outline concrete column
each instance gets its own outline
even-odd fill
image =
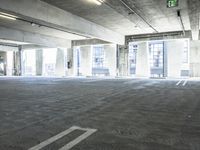
[[[190,76],[193,77],[200,77],[200,42],[199,40],[197,41],[191,41],[190,44]]]
[[[140,42],[142,43],[138,43],[138,49],[136,59],[136,76],[139,77],[150,77],[150,72],[149,57],[149,53],[147,45],[147,42]]]
[[[167,56],[168,56],[167,60],[168,64],[168,77],[178,78],[181,77],[182,58],[182,52],[184,48],[184,44],[182,40],[173,40],[171,41],[167,41],[166,44],[166,48],[168,52]]]
[[[73,60],[74,60],[75,56],[74,57],[75,54],[73,50],[73,48],[68,48],[67,51],[67,58],[66,63],[67,67],[67,71],[66,75],[71,76],[75,75],[75,70],[74,72],[75,68],[75,64]],[[68,64],[69,63],[72,65],[68,66]]]
[[[164,77],[167,77],[168,75],[168,54],[167,45],[165,41],[164,44]]]
[[[22,48],[20,45],[18,48],[18,75],[21,76],[22,74]]]
[[[84,76],[92,76],[92,50],[91,46],[82,46],[84,47],[80,47],[80,57],[81,55],[80,60],[80,74]]]
[[[2,60],[4,65],[2,69],[4,70],[1,70],[0,68],[0,76],[3,75],[7,75],[7,57],[6,52],[0,52],[0,56],[1,62]]]
[[[43,70],[43,50],[42,49],[40,50],[36,50],[36,76],[42,76]]]
[[[116,76],[119,76],[120,72],[119,73],[119,69],[120,55],[120,51],[119,47],[121,46],[117,45],[116,48]]]
[[[56,75],[59,76],[65,76],[65,57],[64,59],[65,55],[64,54],[64,50],[63,50],[59,48],[57,49],[56,64]]]
[[[114,45],[106,45],[104,46],[105,58],[105,62],[106,60],[105,64],[105,68],[108,68],[109,70],[110,76],[116,76],[116,53],[117,49],[116,45],[112,44]]]

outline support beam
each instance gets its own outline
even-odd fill
[[[96,39],[90,39],[86,40],[76,40],[72,41],[72,46],[85,46],[83,45],[87,46],[85,45],[91,45],[106,44],[111,44],[111,43],[104,41]]]
[[[199,19],[200,15],[200,1],[198,0],[188,0],[188,6],[189,16],[191,28],[192,36],[193,40],[199,40],[199,23],[200,19],[199,21],[200,17]]]
[[[1,44],[0,45],[0,51],[18,51],[18,47],[16,46],[12,46]]]
[[[32,20],[36,22],[37,23],[55,28],[59,28],[63,30],[69,31],[71,33],[77,34],[93,38],[97,38],[103,40],[118,44],[124,44],[125,38],[124,36],[104,27],[89,21],[58,8],[46,3],[39,0],[5,0],[0,0],[0,11],[6,12],[18,16],[23,19],[31,21]]]
[[[0,39],[10,40],[22,42],[29,43],[33,44],[46,46],[49,47],[64,47],[68,48],[71,47],[71,41],[69,40],[56,38],[39,34],[27,32],[18,30],[5,27],[1,26],[0,27]]]
[[[171,32],[152,34],[135,35],[126,36],[126,44],[130,42],[141,41],[159,40],[163,40],[178,39],[187,38],[191,38],[191,32],[189,31],[185,31],[185,35],[184,36],[182,31],[178,31],[176,32]]]
[[[22,49],[24,50],[37,49],[43,49],[48,48],[50,47],[39,45],[30,44],[28,45],[22,45]]]

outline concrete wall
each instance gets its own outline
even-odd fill
[[[181,55],[184,48],[184,41],[180,40],[172,40],[171,41],[167,41],[166,40],[165,47],[167,50],[167,60],[168,64],[167,66],[168,70],[167,77],[171,77],[176,78],[181,77],[182,63],[182,55]]]
[[[136,76],[139,77],[149,77],[150,75],[149,57],[149,53],[147,45],[147,42],[141,42],[137,44],[139,45],[138,46],[136,65]]]
[[[190,73],[191,77],[200,77],[200,41],[191,41],[190,44]]]
[[[109,70],[110,76],[116,76],[116,64],[117,66],[116,61],[116,52],[117,48],[116,50],[116,45],[106,45],[104,46],[105,58],[105,62],[106,60],[105,64],[105,68],[108,68]]]
[[[65,76],[65,53],[63,49],[58,48],[57,50],[56,61],[56,76]]]
[[[71,71],[67,69],[67,65],[66,65],[68,60],[67,56],[67,52],[68,52],[66,49],[62,48],[58,48],[55,56],[56,60],[55,69],[55,75],[60,77],[63,76],[68,75],[72,75],[67,71]],[[38,49],[40,50],[35,50],[36,56],[36,61],[35,59],[36,63],[36,74],[37,76],[41,76],[44,75],[43,68],[44,58],[43,49]],[[28,60],[27,60],[25,61],[30,61]],[[70,61],[70,58],[69,59]]]
[[[74,75],[76,76],[78,72],[77,71],[77,48],[79,49],[80,47],[80,66],[79,71],[80,75],[87,76],[92,76],[92,72],[93,60],[92,61],[93,55],[93,46],[91,45],[87,45],[89,46],[84,46],[74,47],[73,54],[74,59],[73,63],[73,67]],[[109,69],[109,75],[112,76],[116,76],[116,68],[117,64],[116,59],[116,54],[117,48],[115,44],[107,44],[109,45],[104,45],[105,58],[104,67],[108,69]]]
[[[91,46],[82,46],[84,47],[80,47],[80,74],[84,76],[92,76],[92,50]]]
[[[189,70],[189,63],[185,64],[182,62],[184,46],[186,39],[180,39],[178,40],[170,40],[163,42],[165,43],[164,46],[164,76],[167,77],[172,77],[174,78],[181,77],[181,71],[184,70],[185,71]],[[138,46],[138,49],[136,59],[136,77],[150,77],[151,74],[150,70],[149,53],[148,42],[146,41],[142,41],[144,42],[137,42]],[[125,57],[125,53],[121,53],[121,58],[124,58],[123,62],[125,65],[128,60],[129,62],[128,57]],[[126,72],[127,70],[129,73],[129,69],[125,68],[122,72]]]

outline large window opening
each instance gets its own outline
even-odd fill
[[[56,60],[57,50],[56,48],[52,48],[50,49],[44,49],[43,52],[43,75],[46,76],[56,76]]]
[[[25,50],[23,53],[24,70],[24,75],[27,76],[32,76],[36,75],[36,54],[35,50]]]
[[[109,74],[109,69],[104,66],[106,66],[105,61],[105,54],[104,47],[103,45],[99,45],[97,46],[93,46],[93,54],[92,73],[95,76],[108,76]]]
[[[153,43],[149,43],[149,47],[150,63],[151,73],[151,77],[164,77],[164,42],[151,42]]]
[[[93,49],[93,68],[104,68],[104,62],[105,58],[104,54],[104,50],[103,46],[94,46]]]

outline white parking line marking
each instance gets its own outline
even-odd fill
[[[69,150],[76,145],[91,135],[97,131],[96,129],[87,129],[89,130],[85,133],[81,135],[77,138],[64,146],[58,150]]]
[[[96,129],[82,128],[75,126],[72,127],[54,136],[39,144],[27,150],[39,150],[54,142],[70,133],[74,131],[75,130],[80,130],[85,131],[87,132],[83,134],[63,147],[63,148],[60,149],[63,150],[68,150],[70,149],[88,137],[97,131]]]
[[[185,82],[181,85],[184,86],[186,85],[188,81],[186,79]]]
[[[176,86],[177,85],[178,86],[183,80],[179,80],[181,81],[177,82]]]

